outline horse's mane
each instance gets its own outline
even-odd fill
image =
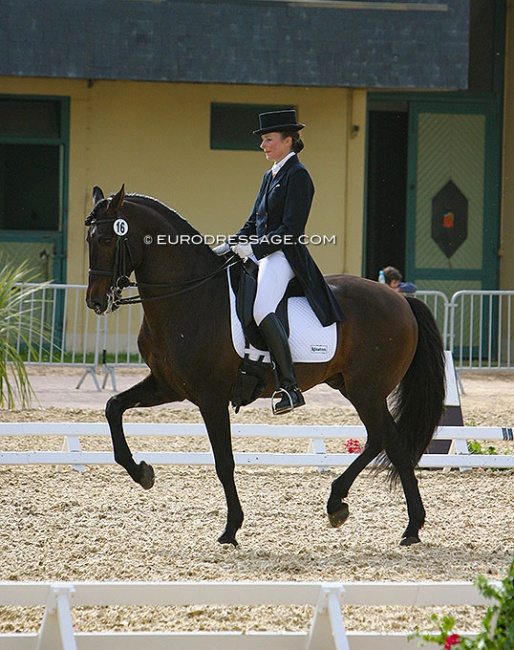
[[[152,209],[171,223],[179,236],[183,235],[188,237],[190,241],[197,247],[204,248],[207,253],[212,255],[214,259],[219,259],[208,244],[204,240],[203,235],[197,230],[183,217],[177,212],[155,198],[135,193],[125,194],[124,200],[129,203],[146,206]],[[86,220],[84,225],[89,226],[97,220],[98,214],[105,205],[108,200],[107,198],[96,204]]]
[[[133,193],[125,195],[125,201],[145,205],[152,208],[159,214],[172,222],[179,235],[187,235],[191,236],[200,234],[188,221],[177,212],[155,198],[138,194]]]

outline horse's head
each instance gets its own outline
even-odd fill
[[[124,185],[115,196],[106,199],[101,189],[95,186],[93,190],[94,207],[84,223],[88,228],[86,240],[89,248],[89,276],[86,297],[87,306],[98,314],[102,314],[107,310],[115,307],[113,301],[121,291],[128,283],[128,277],[134,268],[127,239],[128,225],[121,211],[125,197]]]
[[[208,279],[226,269],[225,262],[211,250],[200,233],[175,211],[153,198],[137,194],[125,194],[123,185],[117,194],[105,199],[101,188],[95,187],[93,191],[94,206],[85,223],[88,228],[87,239],[89,250],[89,279],[86,297],[87,306],[100,315],[132,299],[121,297],[121,290],[129,286],[137,286],[140,292],[139,301],[155,300],[182,294],[204,284]],[[136,273],[136,285],[128,282],[132,270]]]

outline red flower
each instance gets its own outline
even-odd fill
[[[446,638],[444,649],[445,650],[451,650],[453,646],[455,646],[460,645],[461,641],[460,636],[457,634],[453,634]]]
[[[362,452],[362,446],[359,440],[355,439],[348,439],[345,444],[347,453],[354,454],[358,454]]]

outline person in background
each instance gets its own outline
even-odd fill
[[[380,271],[379,278],[379,282],[383,275],[384,282],[394,290],[403,294],[414,295],[417,290],[417,286],[411,282],[402,282],[403,277],[400,271],[396,268],[392,266],[387,266]]]

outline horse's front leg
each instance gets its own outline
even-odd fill
[[[228,404],[221,399],[217,401],[211,397],[207,402],[199,405],[206,426],[214,456],[216,472],[224,490],[228,509],[226,529],[217,541],[223,544],[232,544],[235,548],[238,544],[235,535],[242,525],[244,516],[237,492],[234,477],[235,464],[233,455]]]
[[[138,464],[134,460],[124,434],[122,420],[123,413],[128,409],[135,407],[149,407],[174,401],[174,397],[167,391],[162,390],[154,375],[150,373],[146,378],[134,386],[110,398],[106,404],[105,413],[110,429],[115,460],[119,464],[124,467],[134,481],[146,489],[150,489],[154,483],[154,469],[144,461]]]

